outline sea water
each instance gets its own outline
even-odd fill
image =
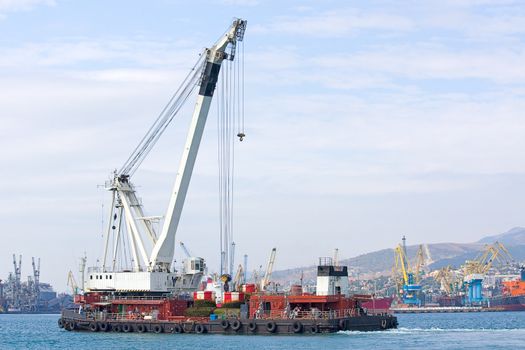
[[[242,350],[283,349],[321,349],[325,350],[346,349],[488,349],[525,349],[525,312],[486,312],[480,313],[430,314],[416,314],[398,315],[399,329],[377,332],[340,332],[335,334],[317,335],[274,335],[270,336],[165,334],[112,333],[70,332],[57,328],[58,315],[12,315],[0,314],[0,349],[178,349]]]

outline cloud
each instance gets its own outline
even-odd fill
[[[5,14],[9,12],[29,11],[39,6],[55,6],[57,1],[51,0],[0,0],[0,19],[5,18]]]
[[[193,62],[197,61],[200,48],[190,41],[157,41],[141,39],[131,40],[98,40],[83,38],[61,38],[63,39],[36,43],[25,43],[19,46],[0,48],[0,67],[19,68],[23,67],[36,68],[34,67],[45,68],[59,67],[62,71],[77,67],[84,69],[94,66],[115,66],[119,68],[126,66],[164,67],[181,65],[189,70]]]
[[[260,2],[257,0],[218,0],[222,3],[226,5],[233,6],[254,6],[259,5]]]
[[[358,75],[365,70],[374,74],[385,74],[391,78],[398,77],[415,80],[436,79],[482,79],[501,84],[508,83],[521,83],[525,77],[525,67],[521,64],[525,59],[525,49],[521,48],[510,49],[506,48],[486,49],[466,48],[462,50],[454,50],[438,45],[415,45],[409,46],[399,45],[397,46],[383,47],[361,52],[343,55],[335,55],[313,58],[313,63],[327,71],[339,72],[338,74],[351,80],[352,76]],[[326,73],[327,79],[330,77],[330,73]],[[341,75],[341,71],[347,73]]]
[[[413,27],[413,23],[407,18],[393,14],[377,12],[362,11],[355,9],[343,9],[336,11],[328,11],[318,14],[295,16],[280,16],[266,24],[261,24],[254,27],[253,31],[260,33],[280,33],[313,37],[345,37],[349,35],[356,35],[359,30],[381,30],[404,31],[409,30]]]

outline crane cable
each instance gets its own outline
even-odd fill
[[[185,103],[195,89],[199,82],[202,71],[205,65],[206,54],[200,54],[199,58],[179,87],[173,95],[166,106],[163,109],[155,121],[124,164],[119,171],[117,175],[131,175],[134,173],[151,150],[162,134]]]
[[[235,135],[242,141],[245,136],[244,131],[244,51],[242,45],[236,60],[224,62],[223,69],[220,73],[220,83],[217,90],[217,124],[219,188],[219,213],[221,265],[221,275],[225,274],[232,275],[234,263],[234,229],[233,216],[234,198],[233,194],[234,184],[235,156]]]

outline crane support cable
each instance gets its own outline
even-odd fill
[[[224,68],[221,72],[217,92],[217,127],[219,187],[219,213],[221,264],[221,274],[233,275],[235,253],[233,209],[234,203],[235,138],[239,137],[242,142],[244,135],[244,90],[244,80],[243,71],[244,53],[242,49],[237,51],[236,60],[224,62]]]
[[[137,169],[153,147],[167,127],[195,89],[198,84],[205,62],[206,54],[201,54],[199,58],[179,87],[140,142],[134,150],[128,159],[120,169],[117,175],[132,175]]]

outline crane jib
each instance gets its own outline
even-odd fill
[[[205,69],[203,73],[203,77],[201,82],[201,86],[199,92],[200,95],[207,96],[213,96],[214,91],[217,83],[221,64],[217,63],[207,62]]]

